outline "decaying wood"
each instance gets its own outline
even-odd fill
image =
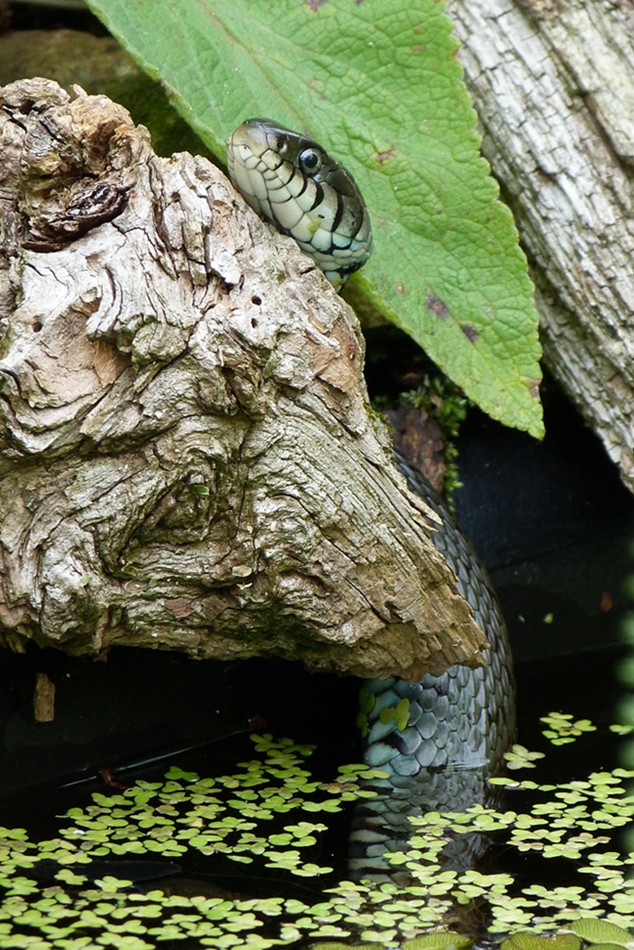
[[[111,643],[181,650],[197,657],[230,658],[274,654],[361,676],[398,674],[414,678],[457,662],[476,663],[485,641],[430,538],[435,518],[394,469],[387,433],[368,411],[362,374],[363,345],[355,315],[290,239],[282,238],[249,210],[216,167],[184,153],[165,160],[153,155],[145,129],[134,127],[127,112],[104,97],[89,97],[77,88],[71,97],[50,81],[29,79],[2,89],[1,164],[0,537],[0,627],[4,641],[19,650],[28,639],[75,653],[98,653]]]
[[[36,682],[33,700],[33,708],[34,720],[37,722],[49,722],[54,720],[55,716],[55,685],[46,673],[40,672],[36,676]]]
[[[463,45],[459,53],[484,134],[484,151],[514,212],[536,285],[536,301],[541,314],[545,355],[548,364],[590,424],[599,433],[629,488],[634,488],[634,232],[632,189],[634,153],[634,3],[626,0],[449,0],[447,10]]]

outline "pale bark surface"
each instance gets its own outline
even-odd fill
[[[299,249],[254,216],[217,168],[185,153],[161,160],[152,153],[145,130],[134,127],[126,111],[104,97],[88,97],[76,88],[72,97],[47,80],[28,80],[2,89],[0,216],[0,631],[4,642],[19,650],[28,639],[75,653],[97,653],[112,643],[182,650],[198,657],[230,658],[272,654],[304,660],[310,666],[366,676],[396,674],[414,678],[457,662],[476,663],[485,640],[455,587],[455,579],[430,540],[436,517],[407,487],[394,467],[386,430],[369,414],[362,374],[363,344],[356,317]]]
[[[459,55],[484,133],[484,151],[514,213],[535,281],[547,363],[619,465],[625,484],[634,489],[634,230],[632,190],[634,151],[634,6],[630,0],[449,0],[447,7],[462,45]]]

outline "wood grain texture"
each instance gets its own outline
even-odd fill
[[[515,216],[535,284],[546,362],[618,465],[625,484],[634,489],[634,229],[632,192],[634,148],[634,7],[630,0],[454,0],[448,0],[447,9],[462,45],[459,53],[484,137],[483,150]]]
[[[144,128],[135,128],[125,110],[103,97],[87,96],[77,87],[70,98],[54,82],[28,79],[3,88],[0,133],[3,148],[2,193],[0,400],[0,628],[4,642],[18,650],[30,639],[74,653],[95,654],[113,644],[180,650],[197,657],[231,658],[275,654],[321,668],[366,676],[397,674],[415,679],[458,662],[478,664],[485,640],[455,586],[455,579],[430,540],[437,518],[407,487],[393,465],[390,438],[369,409],[362,375],[364,348],[356,316],[294,244],[258,219],[211,163],[184,153],[165,160],[154,156]]]

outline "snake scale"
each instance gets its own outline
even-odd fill
[[[427,481],[401,458],[396,459],[411,488],[437,512],[442,522],[432,539],[456,576],[458,589],[469,603],[491,646],[484,654],[488,665],[477,669],[456,665],[440,676],[425,675],[421,683],[410,683],[398,678],[367,681],[362,692],[362,720],[366,764],[386,771],[388,778],[373,780],[377,797],[357,807],[351,839],[350,871],[391,875],[383,853],[404,847],[411,832],[407,817],[413,813],[437,809],[459,811],[475,801],[487,800],[486,777],[500,769],[503,755],[514,739],[514,686],[510,648],[500,608],[480,562],[451,514]],[[227,140],[227,164],[232,183],[256,212],[283,233],[292,236],[337,288],[367,261],[372,251],[372,233],[366,205],[352,176],[311,139],[264,119],[251,119],[239,126]],[[448,859],[455,865],[468,864],[473,855],[464,841]]]

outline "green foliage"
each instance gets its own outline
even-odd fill
[[[402,950],[448,950],[448,948],[455,948],[455,950],[464,950],[473,944],[473,939],[465,935],[448,931],[437,931],[402,943]]]
[[[619,665],[619,676],[629,689],[629,693],[624,697],[620,705],[619,712],[620,724],[615,727],[621,734],[631,733],[634,729],[634,612],[629,612],[622,626],[622,640],[629,648],[629,655]],[[634,739],[630,738],[622,753],[621,760],[626,766],[634,767]],[[634,828],[630,828],[626,836],[627,847],[634,849]],[[634,577],[630,577],[628,589],[630,596],[634,596]]]
[[[466,419],[467,411],[467,401],[458,388],[443,376],[437,375],[432,376],[426,375],[423,381],[416,389],[403,393],[402,402],[422,410],[437,421],[442,430],[443,434],[447,440],[457,438],[462,422]]]
[[[402,402],[422,410],[439,425],[444,441],[443,454],[446,470],[443,486],[443,494],[448,500],[449,505],[453,511],[452,497],[454,491],[461,487],[458,468],[458,451],[455,441],[459,433],[460,427],[466,418],[468,401],[459,389],[445,376],[438,374],[434,375],[426,375],[423,381],[416,389],[403,393]]]
[[[581,946],[581,941],[578,937],[568,934],[564,934],[549,938],[539,936],[533,933],[525,932],[520,932],[507,939],[501,944],[501,950],[580,950]]]
[[[368,713],[371,712],[376,702],[376,696],[362,688],[359,692],[359,705],[360,711],[357,716],[356,724],[362,738],[366,737],[369,729],[368,718]]]
[[[381,723],[386,724],[394,721],[398,730],[402,731],[408,726],[410,702],[408,699],[402,699],[394,708],[389,707],[380,711],[379,718]]]
[[[450,24],[437,0],[398,0],[387,7],[381,0],[312,2],[240,0],[227,4],[219,0],[172,0],[158,5],[151,0],[89,0],[90,6],[148,74],[162,81],[177,108],[218,158],[224,160],[224,140],[234,127],[248,117],[268,116],[292,128],[307,130],[352,171],[365,197],[374,223],[375,253],[362,275],[355,277],[352,292],[363,305],[377,308],[420,342],[431,357],[475,402],[497,419],[541,436],[542,426],[538,391],[540,353],[532,289],[510,212],[498,200],[498,188],[480,154],[473,113],[462,80]]]
[[[606,921],[588,918],[572,922],[570,929],[589,944],[608,944],[627,948],[631,950],[634,946],[634,938],[632,933]]]
[[[40,30],[24,29],[2,34],[2,55],[0,59],[0,86],[28,76],[42,76],[54,80],[68,90],[77,82],[89,95],[104,94],[129,109],[135,121],[151,129],[153,146],[157,154],[170,156],[174,151],[197,151],[209,156],[199,139],[173,108],[160,86],[141,71],[114,40],[108,37],[99,37],[77,30]]]
[[[437,930],[419,937],[404,941],[401,945],[400,950],[465,950],[473,945],[473,939],[463,934],[442,930]],[[378,950],[381,944],[372,943],[364,944],[355,944],[336,942],[320,942],[311,946],[316,950]]]

